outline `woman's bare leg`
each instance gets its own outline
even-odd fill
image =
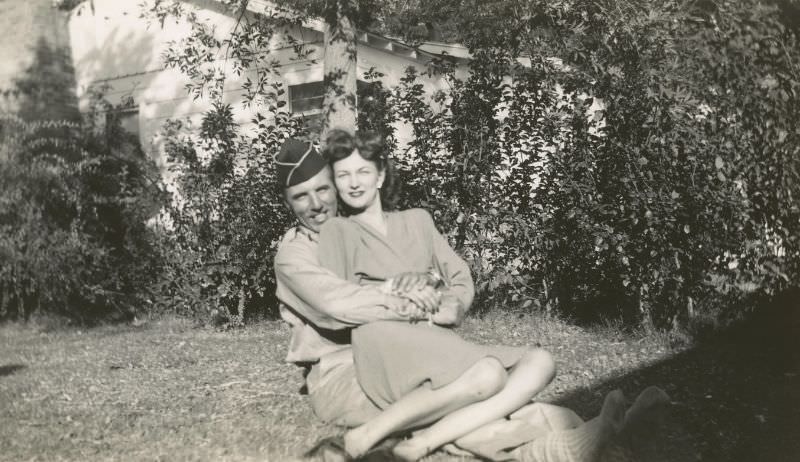
[[[434,390],[424,386],[417,388],[387,408],[380,414],[368,422],[347,432],[345,436],[345,449],[353,457],[362,455],[381,440],[395,432],[431,423],[445,415],[463,407],[488,398],[503,389],[507,378],[507,374],[501,363],[494,358],[488,357],[478,361],[454,381],[449,384]]]
[[[527,352],[509,375],[507,382],[501,391],[486,399],[461,408],[448,414],[432,426],[412,438],[397,445],[394,450],[396,455],[407,460],[417,460],[441,446],[457,439],[486,424],[508,415],[525,405],[551,381],[555,373],[555,366],[551,355],[544,350],[536,349]]]

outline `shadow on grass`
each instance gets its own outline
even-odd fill
[[[648,385],[659,385],[670,395],[673,405],[662,426],[645,439],[633,460],[650,461],[796,461],[800,451],[800,291],[791,291],[782,295],[755,318],[727,332],[668,359],[609,380],[591,389],[579,389],[561,397],[557,403],[577,410],[584,415],[593,415],[600,408],[604,394],[616,388],[622,389],[630,401]]]
[[[9,364],[0,366],[0,377],[3,377],[11,375],[22,369],[26,368],[28,366],[21,364]]]

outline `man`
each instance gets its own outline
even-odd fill
[[[299,226],[289,230],[280,243],[275,259],[278,298],[281,302],[280,315],[293,327],[287,361],[307,367],[306,384],[314,412],[324,421],[348,427],[362,426],[382,413],[363,392],[357,381],[348,329],[362,324],[380,320],[410,321],[422,317],[421,307],[430,312],[438,306],[437,292],[430,286],[422,283],[426,275],[404,275],[402,285],[416,290],[405,291],[406,297],[388,295],[375,286],[360,286],[341,279],[319,265],[317,257],[318,233],[321,226],[337,213],[337,195],[327,163],[311,145],[295,140],[287,140],[276,158],[277,179],[287,206],[297,218]],[[586,424],[570,410],[544,404],[528,405],[511,415],[511,420],[501,420],[474,431],[456,441],[457,445],[474,453],[493,460],[513,459],[547,461],[591,460],[614,429],[622,426],[621,393],[608,395],[602,416]],[[435,390],[423,390],[421,402],[430,407],[429,417],[441,416],[445,409],[457,409],[474,401],[475,390],[487,389],[497,382],[491,369],[483,373],[462,375],[454,383],[464,394],[449,394],[443,402]],[[467,307],[448,305],[435,314],[437,324],[458,325]],[[538,436],[537,440],[511,453],[507,451],[531,440]],[[399,420],[409,418],[401,405]],[[569,430],[557,433],[552,430]]]
[[[296,140],[287,140],[276,159],[277,175],[285,203],[297,218],[299,225],[289,230],[281,241],[275,260],[278,298],[281,302],[280,315],[293,327],[287,361],[305,366],[308,370],[306,381],[314,412],[324,421],[350,427],[360,425],[381,412],[364,394],[356,380],[348,329],[368,322],[382,320],[410,320],[421,315],[417,305],[431,308],[437,304],[437,295],[433,287],[425,286],[413,292],[416,304],[405,298],[387,294],[374,286],[360,286],[341,279],[319,265],[317,257],[317,235],[322,224],[337,213],[337,196],[329,166],[314,148]],[[438,317],[453,324],[459,323],[464,313],[454,308],[449,312],[436,313]]]

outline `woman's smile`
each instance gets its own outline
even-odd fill
[[[380,206],[379,189],[384,180],[384,172],[380,171],[374,162],[363,158],[356,149],[347,157],[337,161],[333,164],[334,180],[343,202],[352,209],[361,210],[375,206]]]

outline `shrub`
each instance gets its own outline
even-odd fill
[[[432,111],[415,76],[410,73],[394,94],[399,118],[414,126],[413,150],[398,154],[410,188],[406,202],[427,204],[472,266],[482,301],[505,305],[523,300],[522,306],[555,308],[583,319],[618,318],[648,326],[673,326],[688,323],[705,309],[722,321],[742,315],[750,300],[798,283],[798,232],[796,130],[793,126],[798,111],[797,38],[782,22],[778,9],[753,2],[722,2],[686,9],[673,2],[580,2],[538,3],[527,18],[510,15],[500,31],[491,20],[465,28],[473,56],[470,76],[461,82],[450,75],[452,92],[439,98],[444,109]],[[516,65],[520,56],[531,64]]]
[[[173,121],[165,127],[166,152],[175,176],[176,200],[166,209],[165,214],[169,224],[170,260],[168,275],[160,285],[160,305],[206,320],[210,316],[231,324],[240,324],[248,316],[275,315],[277,306],[272,258],[279,239],[293,222],[275,187],[273,157],[288,136],[304,136],[300,122],[276,106],[272,117],[257,119],[258,132],[255,137],[239,134],[229,106],[219,105],[205,115],[199,131],[195,135],[180,121]]]
[[[613,318],[650,327],[678,326],[709,317],[723,321],[742,315],[753,300],[799,282],[800,222],[797,141],[799,55],[794,25],[787,27],[778,9],[753,0],[686,3],[624,0],[603,1],[569,0],[526,4],[527,14],[519,14],[517,2],[474,2],[475,9],[447,16],[449,32],[470,47],[469,76],[458,79],[451,60],[435,60],[430,68],[448,81],[450,90],[427,95],[417,72],[410,68],[398,87],[388,90],[376,84],[361,89],[360,127],[380,130],[395,147],[393,122],[407,123],[414,134],[409,145],[393,153],[404,188],[401,207],[426,206],[459,252],[470,262],[478,289],[478,302],[488,309],[495,306],[556,310],[584,319]],[[231,47],[242,69],[254,63],[244,58],[262,59],[258,81],[246,84],[246,102],[265,110],[256,119],[258,136],[240,135],[228,108],[219,104],[207,115],[197,138],[173,136],[167,151],[181,171],[179,189],[182,200],[169,212],[176,228],[174,248],[184,251],[178,278],[193,304],[238,313],[273,293],[270,250],[289,221],[270,184],[269,157],[287,136],[310,136],[281,107],[282,88],[266,56],[247,54],[239,31],[226,41],[203,40],[210,33],[200,24],[195,39],[170,49],[166,61],[193,77],[192,93],[218,95],[225,81],[193,74],[195,61],[215,56],[208,48]],[[379,77],[372,70],[365,80]]]
[[[681,324],[695,316],[700,309],[730,308],[719,315],[722,320],[742,315],[739,300],[758,294],[768,295],[790,283],[797,284],[798,243],[785,238],[797,234],[797,206],[780,207],[797,192],[796,174],[788,173],[798,161],[790,157],[792,124],[798,107],[797,80],[783,73],[797,66],[796,36],[781,23],[778,9],[750,2],[721,2],[706,9],[681,10],[676,4],[642,5],[632,2],[616,10],[585,4],[581,18],[563,18],[565,29],[556,28],[555,34],[582,26],[568,42],[571,64],[581,71],[562,73],[565,88],[575,94],[583,93],[603,100],[602,126],[586,126],[585,105],[578,105],[572,118],[573,134],[550,159],[537,200],[547,213],[538,224],[541,242],[548,248],[542,260],[562,308],[586,314],[599,309],[604,316],[618,316],[651,325]],[[771,179],[760,172],[773,171]],[[773,243],[780,239],[783,250]]]
[[[63,315],[84,323],[129,316],[146,306],[149,287],[159,275],[160,262],[156,234],[144,223],[158,208],[163,196],[158,181],[158,176],[136,145],[111,122],[108,133],[99,133],[92,125],[63,121],[28,122],[9,116],[2,119],[2,146],[6,156],[0,163],[0,182],[4,185],[0,197],[0,318],[26,318],[37,311]]]
[[[256,116],[254,134],[241,132],[234,122],[231,106],[219,105],[204,115],[200,129],[194,132],[183,121],[173,120],[164,127],[163,134],[167,141],[166,152],[175,176],[176,199],[166,211],[166,221],[170,224],[167,274],[159,288],[159,306],[204,320],[211,318],[228,325],[239,325],[246,317],[277,316],[273,259],[279,240],[296,221],[282,202],[282,190],[276,188],[273,160],[284,140],[290,137],[307,139],[312,136],[302,120],[294,117],[276,101],[264,106],[265,111]],[[365,77],[370,84],[361,89],[361,115],[370,128],[383,132],[392,143],[392,113],[387,110],[388,92],[378,80],[379,74],[371,72]],[[285,91],[281,85],[275,83],[272,89],[277,97]]]

